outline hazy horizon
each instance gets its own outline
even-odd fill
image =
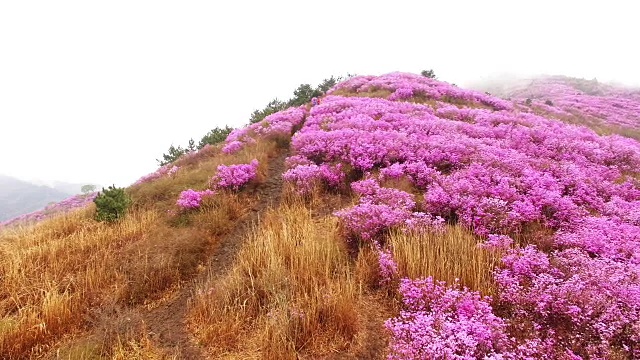
[[[0,106],[0,173],[21,179],[126,185],[157,169],[157,161],[171,144],[185,146],[190,137],[197,140],[216,125],[238,127],[247,123],[251,113],[274,98],[288,99],[300,83],[318,84],[323,78],[348,74],[377,75],[396,71],[415,72],[433,68],[439,79],[465,86],[508,74],[516,76],[565,75],[640,87],[639,55],[633,46],[636,8],[633,3],[613,1],[604,6],[597,4],[542,1],[526,5],[503,1],[440,3],[395,2],[393,7],[363,2],[328,1],[310,4],[293,1],[213,4],[209,2],[169,3],[142,1],[115,1],[103,4],[77,1],[41,2],[5,2],[0,5]]]

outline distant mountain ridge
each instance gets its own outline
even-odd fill
[[[80,192],[79,186],[60,182],[55,182],[50,186],[38,185],[8,176],[4,175],[0,175],[0,222],[40,209],[52,202],[58,202]]]

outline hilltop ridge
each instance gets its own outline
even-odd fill
[[[377,76],[354,76],[326,90],[317,103],[301,103],[264,116],[262,120],[232,131],[222,143],[186,153],[126,189],[133,203],[124,219],[110,225],[93,220],[94,205],[29,226],[0,230],[0,250],[2,281],[0,296],[0,354],[8,358],[279,358],[423,359],[428,358],[490,359],[595,358],[633,359],[640,355],[640,145],[637,137],[640,100],[637,91],[582,80],[559,77],[539,79],[501,98],[418,75],[398,72]]]

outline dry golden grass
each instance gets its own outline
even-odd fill
[[[179,354],[158,347],[149,336],[149,331],[139,320],[120,317],[108,325],[109,329],[100,329],[109,332],[100,336],[91,335],[76,339],[71,342],[56,344],[56,350],[43,357],[48,360],[69,360],[108,359],[117,360],[142,359],[175,360],[180,359]]]
[[[350,268],[350,261],[341,239],[337,238],[335,219],[329,216],[314,219],[309,209],[299,204],[282,204],[278,209],[272,210],[265,216],[260,227],[254,229],[229,273],[220,278],[212,277],[205,283],[201,285],[191,310],[191,326],[201,343],[210,347],[221,358],[245,358],[294,359],[301,354],[321,355],[348,349],[358,329],[357,321],[359,290]]]
[[[142,241],[131,245],[121,252],[121,260],[120,273],[126,280],[125,284],[113,293],[118,302],[132,305],[152,301],[161,294],[179,281],[187,278],[196,272],[198,265],[202,264],[214,250],[218,239],[229,231],[238,220],[256,200],[224,192],[206,201],[200,210],[179,215],[168,222],[159,222],[146,234],[151,241]]]
[[[341,89],[333,92],[332,95],[347,97],[362,97],[383,98],[385,99],[394,92],[387,89],[381,89],[373,88],[365,92],[358,92],[348,89]]]
[[[111,356],[110,357],[111,360],[175,360],[179,359],[179,356],[157,347],[148,336],[146,332],[142,331],[138,336],[130,336],[123,338],[118,337],[110,352]]]
[[[13,359],[34,357],[53,353],[52,344],[79,331],[95,333],[95,318],[106,318],[104,327],[117,326],[100,313],[116,307],[126,307],[153,301],[182,280],[190,277],[214,250],[218,239],[226,234],[257,200],[247,195],[222,192],[204,203],[201,210],[172,216],[166,212],[174,207],[178,194],[188,188],[205,189],[219,164],[247,163],[256,157],[260,162],[258,183],[266,177],[269,160],[278,150],[275,141],[257,143],[232,156],[210,150],[198,163],[185,162],[177,176],[136,186],[130,191],[135,203],[129,213],[122,221],[110,225],[93,221],[94,206],[30,226],[7,229],[0,232],[0,358]],[[121,337],[119,345],[99,334],[87,337],[78,335],[78,342],[66,341],[72,357],[91,358],[95,355],[120,358],[145,358],[144,353],[152,354],[149,340],[139,336],[134,339]]]
[[[416,278],[431,276],[438,280],[442,280],[452,283],[458,278],[463,285],[487,295],[493,294],[495,289],[492,277],[492,271],[498,262],[499,256],[494,252],[477,247],[479,241],[471,232],[459,226],[447,226],[443,232],[433,232],[410,234],[399,232],[393,232],[390,236],[388,241],[395,259],[398,264],[399,275],[403,277]]]
[[[117,272],[119,250],[129,243],[141,240],[157,218],[157,214],[152,211],[131,214],[125,220],[114,225],[107,225],[93,221],[85,211],[47,221],[34,227],[5,232],[0,239],[0,322],[0,355],[4,358],[21,358],[44,351],[48,342],[80,326],[83,320],[83,314],[92,303],[110,291],[120,277]]]

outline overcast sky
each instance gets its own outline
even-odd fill
[[[0,1],[0,173],[19,177],[125,186],[157,168],[156,160],[172,144],[184,146],[191,136],[198,141],[211,128],[227,125],[237,127],[246,124],[251,113],[275,97],[287,100],[300,83],[318,84],[325,77],[350,73],[365,75],[397,71],[418,72],[432,67],[440,79],[462,85],[499,73],[534,74],[558,74],[615,81],[635,85],[640,84],[640,56],[637,45],[639,29],[635,1],[530,1],[384,1],[234,1],[21,1]]]

